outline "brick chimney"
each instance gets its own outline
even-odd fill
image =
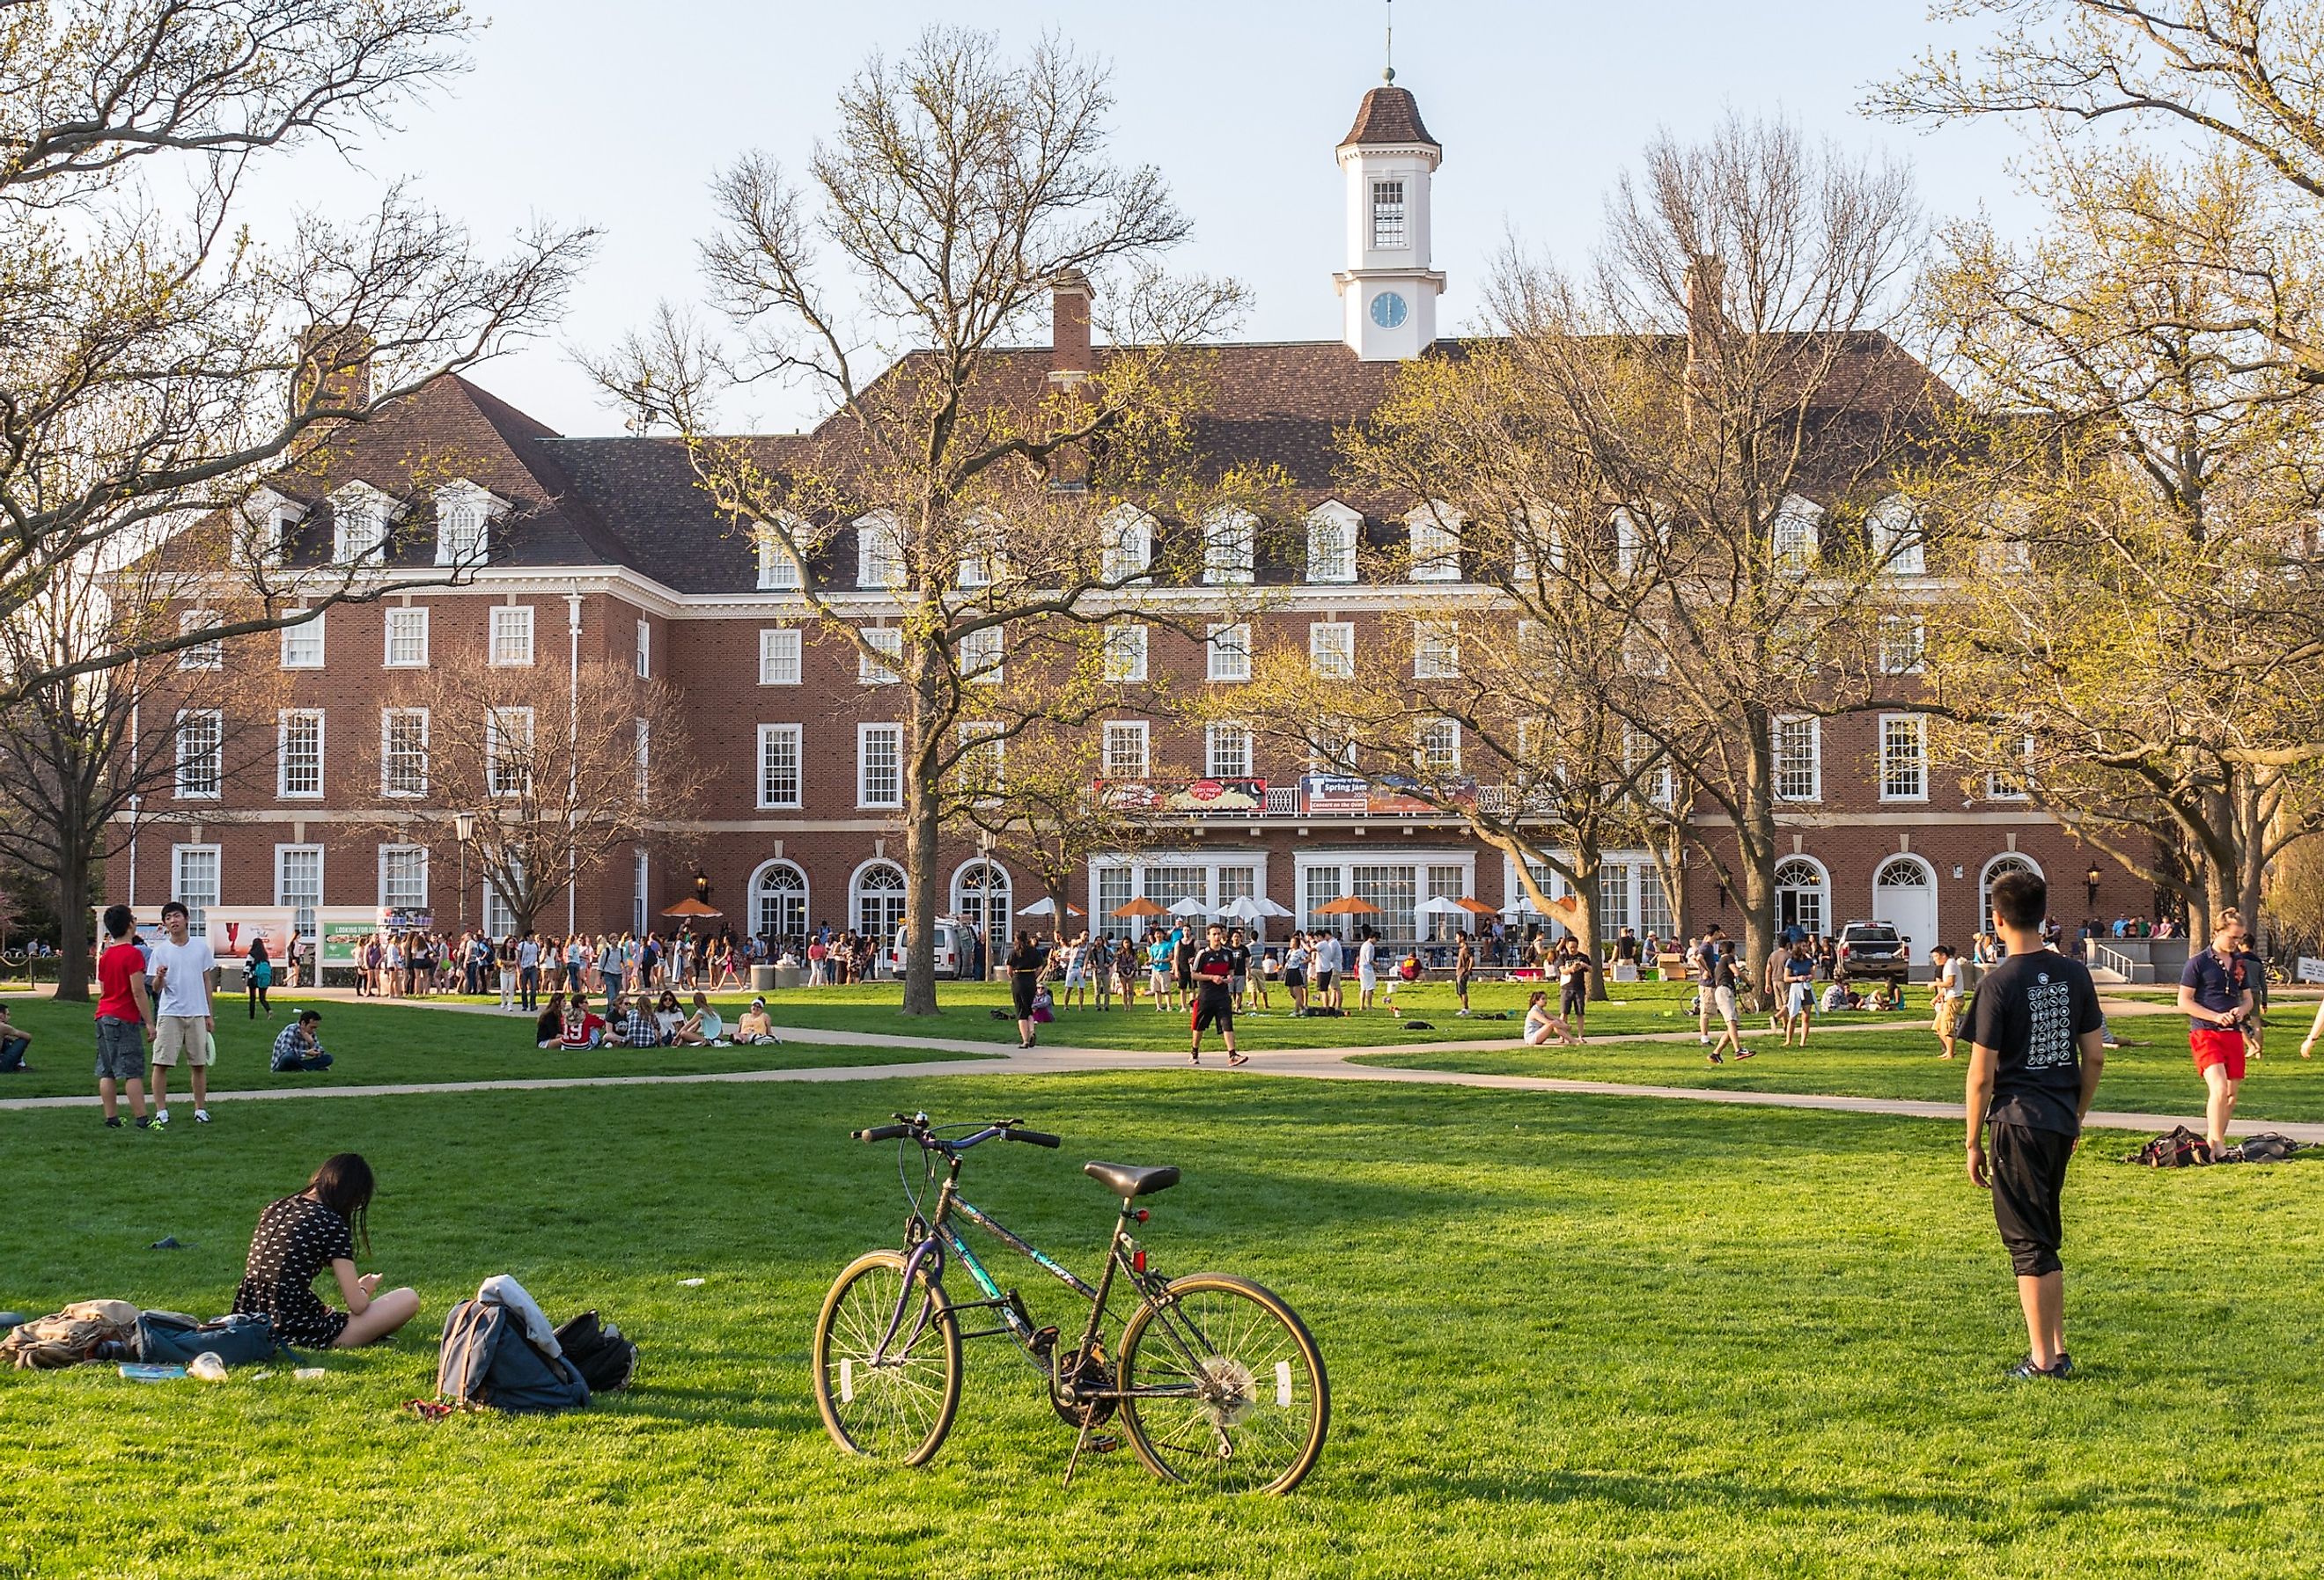
[[[1686,380],[1690,409],[1720,359],[1719,343],[1723,323],[1723,286],[1725,265],[1717,254],[1704,254],[1694,256],[1685,274],[1685,306],[1687,318]]]
[[[290,405],[294,417],[312,402],[359,410],[371,400],[370,360],[376,342],[359,325],[310,324],[299,337],[300,362],[292,378]]]
[[[1052,278],[1053,312],[1051,383],[1072,385],[1090,376],[1094,371],[1091,336],[1092,287],[1086,276],[1079,270],[1067,270]]]

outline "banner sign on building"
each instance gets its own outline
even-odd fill
[[[352,966],[357,964],[357,949],[378,930],[377,922],[370,921],[318,919],[318,928],[320,965],[324,966]]]
[[[1129,812],[1163,812],[1199,816],[1252,816],[1263,812],[1268,781],[1259,778],[1204,778],[1187,781],[1144,780],[1105,780],[1097,782],[1095,791],[1107,807]]]

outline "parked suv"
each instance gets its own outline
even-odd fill
[[[1867,979],[1886,979],[1902,987],[1908,980],[1910,969],[1910,946],[1890,924],[1868,921],[1848,921],[1837,938],[1835,979],[1841,982]]]

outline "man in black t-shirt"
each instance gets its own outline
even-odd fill
[[[1226,945],[1224,928],[1215,922],[1208,927],[1205,946],[1194,954],[1188,965],[1196,993],[1190,1017],[1191,1033],[1190,1062],[1199,1063],[1204,1030],[1216,1024],[1222,1035],[1230,1066],[1247,1062],[1238,1051],[1233,1026],[1234,1008],[1231,984],[1235,965],[1235,952]]]
[[[2083,1117],[2094,1098],[2103,1063],[2102,1016],[2089,972],[2080,963],[2043,947],[2041,931],[2046,910],[2046,882],[2022,870],[1996,880],[1990,903],[2010,954],[1982,978],[1971,1007],[1969,1035],[1972,1047],[1967,1078],[1967,1172],[1972,1183],[1990,1190],[1997,1228],[2012,1260],[2029,1335],[2029,1354],[2009,1373],[2018,1379],[2063,1379],[2073,1368],[2063,1344],[2061,1196]]]

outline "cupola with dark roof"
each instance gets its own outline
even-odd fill
[[[1441,146],[1425,127],[1413,93],[1388,81],[1365,93],[1349,134],[1337,147],[1337,159],[1346,174],[1346,267],[1333,275],[1342,302],[1343,340],[1365,361],[1408,360],[1424,353],[1436,337],[1436,300],[1445,285],[1445,275],[1432,267],[1430,247],[1431,180],[1443,158]]]

